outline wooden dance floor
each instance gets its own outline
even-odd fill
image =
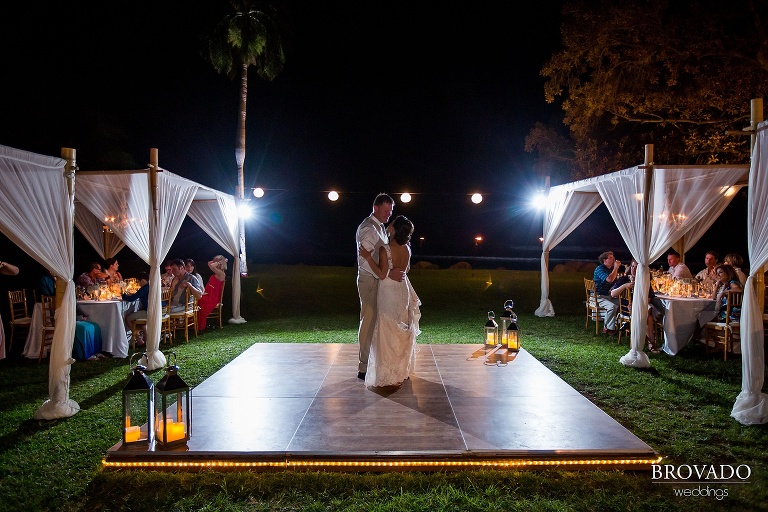
[[[191,391],[192,427],[188,446],[164,451],[148,446],[123,448],[120,441],[106,453],[104,468],[145,468],[178,470],[217,469],[364,471],[421,471],[476,468],[538,469],[544,466],[568,469],[614,469],[647,470],[661,458],[657,452],[560,379],[527,352],[507,353],[505,349],[487,351],[480,345],[420,345],[414,372],[399,389],[368,389],[357,377],[357,344],[256,344]]]

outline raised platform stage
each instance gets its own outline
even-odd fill
[[[357,377],[357,344],[256,344],[191,391],[192,427],[188,446],[165,451],[150,446],[123,448],[121,441],[108,450],[103,463],[105,468],[143,468],[181,470],[215,469],[369,471],[424,471],[477,468],[537,469],[544,466],[568,469],[610,469],[647,470],[661,459],[658,453],[551,372],[525,350],[510,354],[504,349],[486,350],[480,345],[420,345],[414,372],[399,389],[368,389]],[[179,374],[184,377],[183,362]]]

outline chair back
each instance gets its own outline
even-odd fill
[[[169,287],[163,287],[161,290],[161,316],[165,316],[169,315],[170,311],[170,303],[172,295],[172,289]]]
[[[55,296],[41,295],[42,317],[42,324],[44,329],[50,329],[55,328]]]
[[[726,316],[725,321],[727,325],[729,325],[734,322],[738,323],[740,319],[740,314],[743,298],[743,292],[737,291],[727,291]]]
[[[26,291],[22,289],[23,290],[12,291],[8,291],[8,294],[11,312],[11,321],[21,318],[29,317],[26,295]]]

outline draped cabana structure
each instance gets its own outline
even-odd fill
[[[77,188],[75,184],[75,149],[62,148],[62,158],[50,157],[0,145],[0,231],[30,256],[58,278],[55,320],[56,326],[49,357],[49,397],[34,414],[34,419],[53,419],[69,417],[79,411],[79,405],[69,398],[70,370],[75,331],[76,298],[74,281],[74,228],[76,224],[100,255],[108,257],[127,245],[150,266],[150,295],[148,315],[147,366],[151,370],[165,366],[167,360],[159,349],[160,333],[160,264],[170,248],[187,214],[226,251],[234,257],[234,269],[239,268],[239,251],[237,207],[233,196],[206,187],[161,169],[157,162],[157,149],[150,150],[150,166],[145,170],[78,173]],[[240,273],[234,270],[232,280],[232,323],[245,323],[240,314]],[[102,240],[104,224],[120,239],[105,245]]]
[[[748,250],[750,265],[750,273],[745,284],[740,323],[740,330],[742,361],[742,389],[735,402],[730,416],[745,425],[768,423],[768,395],[762,392],[765,370],[765,331],[762,300],[764,293],[763,273],[768,262],[768,204],[765,199],[768,195],[768,122],[762,122],[757,128],[752,155],[748,189]]]
[[[739,190],[746,184],[748,165],[688,166],[653,165],[652,160],[653,147],[649,145],[646,149],[646,164],[604,175],[553,187],[549,191],[544,222],[544,236],[541,263],[542,280],[540,307],[534,312],[539,317],[555,316],[554,306],[549,298],[549,252],[583,222],[601,203],[605,204],[634,259],[638,262],[636,293],[645,279],[645,308],[650,280],[649,265],[664,254],[669,247],[678,247],[681,255],[695,244],[725,209]]]
[[[79,411],[79,405],[69,398],[70,366],[74,361],[71,356],[75,332],[75,316],[76,306],[75,287],[73,282],[74,262],[73,220],[74,208],[75,151],[67,148],[62,150],[62,158],[44,156],[0,145],[0,230],[21,249],[57,277],[57,309],[55,315],[56,326],[49,358],[49,397],[34,414],[34,419],[53,419],[69,417]]]
[[[157,149],[151,149],[149,169],[124,171],[95,171],[79,173],[75,197],[77,202],[98,221],[98,231],[102,231],[101,222],[150,267],[150,276],[147,330],[147,369],[161,368],[166,364],[165,357],[159,349],[161,325],[161,265],[178,233],[184,218],[188,215],[227,252],[234,257],[234,269],[239,268],[239,250],[237,209],[234,197],[204,186],[160,168],[157,162]],[[232,274],[232,316],[229,323],[245,323],[240,314],[240,274],[236,270]],[[81,230],[85,227],[92,230],[86,239],[95,240],[96,223],[77,223]]]

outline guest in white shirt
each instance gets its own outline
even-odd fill
[[[689,269],[685,264],[681,262],[680,254],[673,249],[670,249],[667,254],[667,259],[669,266],[669,273],[671,277],[678,279],[691,279],[693,276]]]
[[[730,264],[733,268],[743,288],[744,284],[745,285],[747,277],[741,268],[744,262],[742,257],[738,254],[734,253],[728,253],[724,258],[724,263]]]
[[[702,283],[713,286],[718,280],[715,270],[718,263],[719,255],[716,251],[707,251],[705,254],[705,263],[706,267],[698,273],[696,274],[695,278]]]

